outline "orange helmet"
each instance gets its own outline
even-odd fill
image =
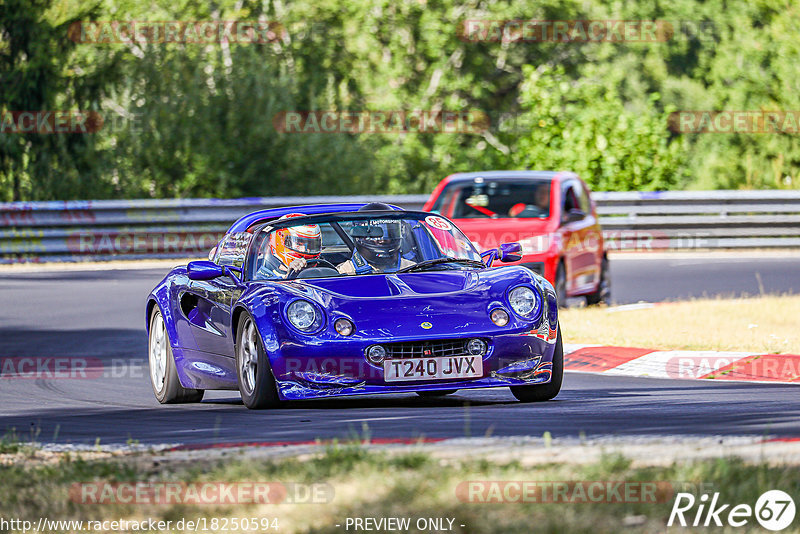
[[[309,259],[319,257],[322,247],[321,231],[319,226],[315,224],[290,227],[274,231],[270,237],[270,250],[287,268],[294,259],[302,258]],[[287,214],[280,219],[305,216],[302,214]]]

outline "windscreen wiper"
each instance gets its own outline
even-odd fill
[[[423,270],[429,267],[447,263],[455,263],[483,268],[485,265],[482,261],[460,258],[444,257],[446,258],[441,258],[426,260],[398,270],[396,273],[404,273],[419,270]]]

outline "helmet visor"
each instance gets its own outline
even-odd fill
[[[399,240],[402,238],[402,231],[400,221],[370,221],[365,224],[359,224],[353,227],[351,233],[352,237],[356,239],[368,239],[374,241],[384,240],[388,241]]]
[[[300,235],[293,233],[289,233],[285,239],[284,244],[287,249],[305,255],[313,256],[321,253],[322,243],[319,236],[309,237]]]

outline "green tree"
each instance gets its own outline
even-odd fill
[[[667,118],[670,110],[659,111],[657,107],[659,96],[654,93],[642,106],[628,107],[614,90],[614,84],[609,80],[593,83],[594,76],[585,76],[578,80],[570,80],[560,68],[535,68],[530,67],[525,69],[528,77],[522,88],[522,102],[526,109],[525,122],[531,125],[530,133],[522,137],[512,159],[518,167],[542,169],[570,170],[578,173],[593,188],[599,190],[648,190],[669,189],[684,182],[681,174],[684,150],[682,140],[673,140],[667,126]]]
[[[0,4],[0,112],[70,110],[97,111],[106,84],[111,82],[113,66],[97,63],[86,69],[75,69],[75,64],[70,62],[75,43],[66,38],[69,26],[77,19],[98,16],[97,7],[85,10],[68,19],[53,21],[52,0],[3,0]],[[101,156],[96,149],[96,137],[87,134],[54,135],[35,133],[7,133],[0,133],[0,190],[5,200],[76,198],[105,193],[96,185],[104,180]]]

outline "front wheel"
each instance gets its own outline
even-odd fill
[[[554,287],[556,294],[557,306],[564,309],[567,305],[566,274],[566,270],[563,260],[558,263]]]
[[[239,320],[236,348],[236,363],[238,384],[243,402],[248,409],[260,409],[278,406],[280,402],[274,377],[254,321],[248,313],[242,313]]]
[[[151,384],[157,399],[161,404],[176,403],[193,403],[200,402],[204,395],[204,390],[185,388],[181,385],[176,368],[169,338],[161,311],[156,306],[151,316],[148,343],[149,364]]]
[[[563,380],[563,348],[560,327],[559,325],[557,334],[557,338],[553,356],[552,375],[550,382],[545,384],[537,385],[510,386],[513,395],[521,402],[535,402],[546,401],[556,397],[560,391]]]

